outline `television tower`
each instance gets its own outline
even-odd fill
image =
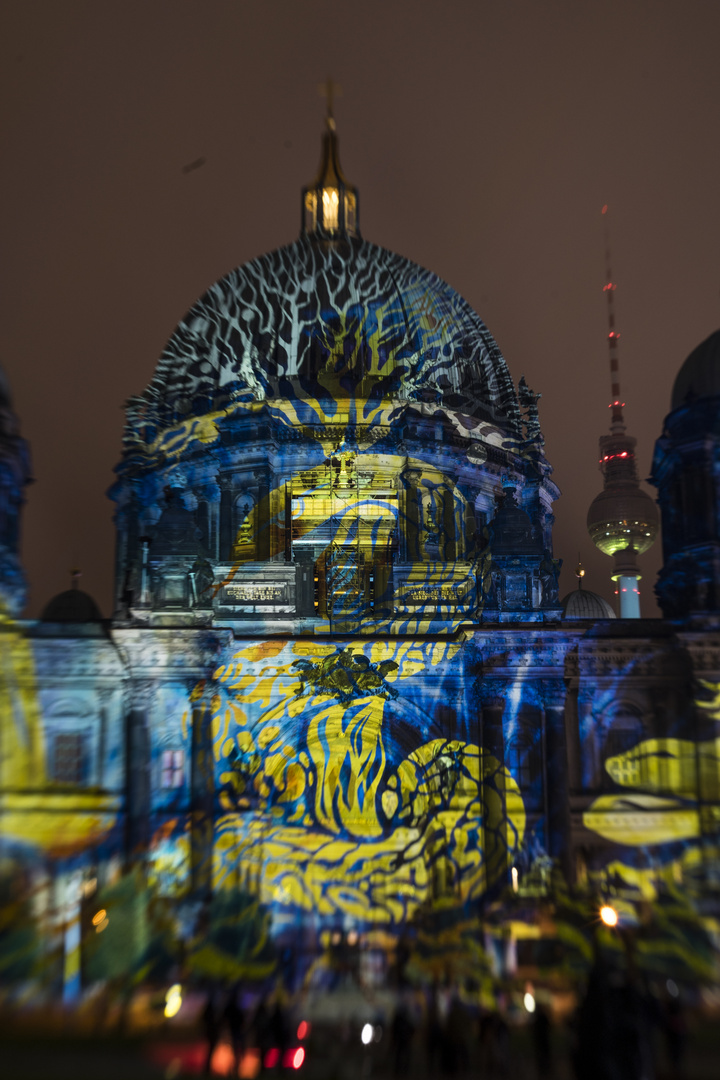
[[[613,297],[616,289],[611,270],[609,230],[606,205],[602,210],[605,220],[606,283],[603,287],[608,303],[608,336],[611,382],[611,415],[610,434],[601,436],[599,442],[600,459],[599,464],[604,480],[604,488],[592,502],[587,515],[587,527],[591,540],[601,551],[614,559],[613,581],[617,583],[621,618],[640,618],[640,604],[638,584],[641,577],[636,557],[648,550],[656,539],[658,528],[658,514],[654,501],[639,486],[635,455],[636,439],[626,433],[620,389],[618,334],[616,329]]]

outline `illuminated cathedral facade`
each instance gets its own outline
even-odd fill
[[[303,192],[300,239],[231,273],[207,290],[173,333],[146,391],[129,402],[122,457],[110,495],[116,510],[115,611],[108,622],[79,588],[54,598],[39,621],[24,621],[16,522],[29,467],[6,392],[2,394],[0,546],[3,603],[0,684],[2,869],[6,879],[25,888],[39,956],[22,977],[61,981],[67,998],[123,967],[109,943],[124,925],[130,952],[147,957],[160,936],[171,937],[197,975],[224,979],[268,977],[284,955],[290,981],[303,978],[329,941],[362,942],[387,952],[400,940],[427,944],[424,962],[433,969],[432,933],[461,969],[476,942],[509,935],[557,890],[614,903],[627,925],[640,925],[648,904],[690,906],[702,922],[718,910],[720,660],[719,333],[703,344],[682,368],[652,469],[663,523],[664,565],[657,588],[665,619],[617,619],[604,601],[582,588],[560,602],[552,530],[555,487],[544,449],[535,395],[522,378],[516,387],[496,341],[469,305],[436,275],[360,238],[358,193],[341,174],[333,124],[328,123],[319,175]],[[706,963],[683,938],[690,965]],[[167,918],[162,933],[152,921],[160,909]]]

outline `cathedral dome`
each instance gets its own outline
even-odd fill
[[[47,623],[86,623],[99,622],[103,619],[99,609],[92,597],[87,593],[77,588],[71,588],[57,595],[48,602],[41,615],[41,621]]]
[[[441,278],[404,258],[352,235],[333,241],[305,234],[297,241],[238,268],[216,283],[198,300],[170,338],[146,393],[129,404],[129,423],[161,429],[183,418],[204,415],[240,401],[287,399],[334,401],[345,399],[429,401],[518,433],[521,425],[516,392],[500,349],[476,312]]]
[[[591,591],[580,587],[564,597],[561,602],[564,619],[613,619],[617,618],[616,614],[611,605],[603,598]]]
[[[671,403],[671,411],[698,399],[720,396],[720,330],[717,330],[693,350],[680,368],[673,387]]]

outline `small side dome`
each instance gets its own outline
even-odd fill
[[[88,594],[76,588],[72,588],[57,595],[49,601],[42,613],[41,622],[64,623],[90,623],[102,621],[102,616],[98,607],[93,598]]]
[[[616,614],[611,605],[603,598],[593,592],[580,587],[565,596],[561,602],[564,619],[617,619]]]
[[[697,399],[720,396],[720,330],[717,330],[698,346],[687,358],[680,369],[674,383],[671,402],[671,411],[690,403]]]

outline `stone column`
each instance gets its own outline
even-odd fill
[[[504,745],[503,721],[506,693],[506,686],[504,681],[486,679],[481,685],[481,742],[481,805],[486,808],[492,801],[485,798],[483,789],[486,784],[492,785],[500,798],[500,821],[492,825],[483,817],[483,846],[488,884],[505,883],[509,877],[510,858],[508,846],[510,839],[507,824],[507,806],[504,767],[505,752]],[[488,772],[488,756],[496,759],[500,766],[484,778],[484,774]]]
[[[545,774],[543,778],[546,794],[547,819],[546,823],[548,854],[558,861],[566,875],[569,868],[569,841],[570,827],[569,804],[568,763],[565,710],[566,689],[562,679],[546,681],[543,688],[545,720]]]
[[[212,739],[212,718],[209,700],[202,698],[193,703],[192,716],[191,769],[191,847],[190,856],[192,893],[196,899],[206,899],[210,897],[212,886],[212,869],[214,826],[214,763]]]
[[[218,484],[213,482],[207,482],[202,490],[201,495],[207,506],[208,511],[207,524],[207,535],[206,540],[210,557],[213,561],[220,558],[218,549],[221,490]]]
[[[157,685],[151,680],[132,681],[130,692],[130,705],[126,725],[126,831],[125,858],[127,866],[138,857],[143,857],[148,845],[150,833],[151,791],[150,765],[151,761],[150,716]]]
[[[254,471],[253,478],[256,488],[256,553],[255,557],[257,561],[267,561],[272,551],[277,549],[277,536],[273,536],[277,529],[277,525],[274,512],[275,508],[271,506],[270,491],[270,475],[269,468],[265,467]]]
[[[409,563],[422,561],[420,538],[421,510],[420,505],[420,494],[418,487],[421,477],[420,471],[416,469],[406,468],[401,475],[403,486],[404,521],[401,525],[401,558]]]
[[[442,536],[443,542],[440,552],[440,558],[446,562],[453,562],[456,557],[456,540],[455,499],[453,490],[449,488],[443,488],[441,493],[442,501]]]
[[[566,748],[568,767],[568,784],[570,792],[578,792],[582,786],[581,761],[577,699],[577,693],[569,690],[567,694],[564,713],[566,741]]]
[[[234,540],[233,533],[233,486],[232,477],[225,475],[218,475],[217,480],[220,492],[218,543],[218,558],[220,562],[230,562],[232,558],[232,552]]]

